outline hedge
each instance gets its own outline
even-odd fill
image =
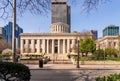
[[[15,80],[20,81],[30,81],[30,75],[31,77],[30,71],[28,67],[24,65],[19,63],[5,62],[0,62],[0,79],[4,80],[5,81],[17,81]]]
[[[5,57],[9,57],[13,55],[11,54],[0,54],[0,58]]]
[[[24,59],[38,59],[42,57],[42,55],[34,54],[29,54],[31,55],[28,54],[26,55],[21,55],[21,57],[19,58]]]

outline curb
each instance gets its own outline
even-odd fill
[[[57,69],[52,69],[42,68],[38,68],[36,69],[29,69],[32,70],[120,70],[120,67],[119,69],[109,68],[92,68],[94,69],[90,68],[81,68],[69,69],[59,69],[55,68]]]

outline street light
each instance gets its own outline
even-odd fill
[[[16,62],[16,40],[15,35],[16,23],[16,0],[13,0],[13,20],[12,33],[12,48],[13,58],[13,62]]]
[[[80,60],[79,56],[80,57],[79,53],[79,49],[80,45],[79,47],[80,40],[78,36],[78,53],[77,62],[77,66],[75,67],[80,68],[79,63],[79,58]]]

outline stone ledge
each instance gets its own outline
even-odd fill
[[[118,61],[80,61],[80,64],[85,65],[99,65],[103,64],[110,65],[116,65],[120,64],[120,62]]]

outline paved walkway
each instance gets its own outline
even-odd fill
[[[65,70],[63,69],[67,70],[68,68],[68,70],[73,69],[71,70],[76,69],[74,70],[79,69],[84,69],[82,70],[86,69],[84,70],[89,69],[87,70],[91,69],[89,70],[94,69],[92,70],[97,69],[95,70],[101,69],[99,70],[103,69],[108,70],[106,69],[111,70],[120,70],[120,65],[80,65],[80,68],[76,68],[76,65],[70,64],[45,64],[44,63],[43,68],[39,68],[39,65],[34,65],[28,64],[30,65],[26,64],[27,67],[28,65],[29,69],[34,70],[36,69],[37,71],[37,69],[42,70],[50,70],[55,69],[59,69],[63,70],[61,69]]]

